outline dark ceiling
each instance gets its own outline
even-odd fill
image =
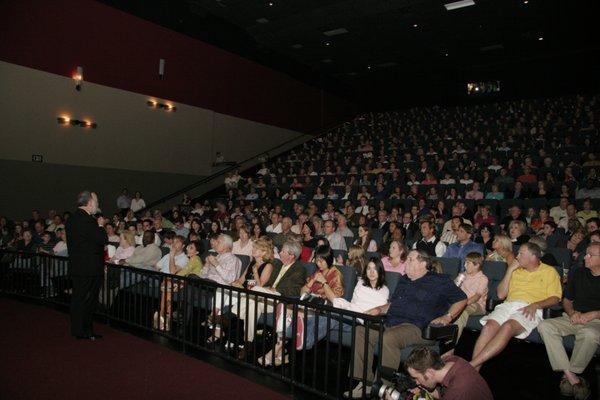
[[[598,1],[560,0],[476,0],[473,6],[447,12],[443,5],[453,0],[275,0],[271,1],[235,0],[100,0],[125,11],[217,46],[283,72],[312,85],[321,87],[353,101],[366,110],[437,103],[453,104],[467,101],[465,83],[469,81],[501,80],[501,97],[509,98],[537,96],[599,90],[600,33],[598,27]],[[348,32],[328,37],[324,32],[342,28]]]

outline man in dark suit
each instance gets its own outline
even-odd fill
[[[92,326],[93,314],[96,308],[104,270],[104,247],[108,241],[107,234],[103,227],[105,220],[101,217],[97,219],[93,216],[98,212],[98,199],[96,193],[88,191],[82,191],[77,197],[78,208],[68,220],[65,228],[69,255],[69,271],[73,284],[73,289],[71,301],[71,334],[78,339],[96,340],[102,336],[93,333]]]

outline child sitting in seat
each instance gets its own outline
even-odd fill
[[[476,252],[471,252],[466,255],[465,260],[465,276],[459,286],[468,297],[467,305],[463,311],[455,322],[458,327],[458,338],[460,338],[462,331],[466,325],[468,320],[471,315],[485,315],[488,287],[488,279],[481,270],[483,261],[483,256]]]

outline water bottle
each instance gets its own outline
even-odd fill
[[[464,281],[466,277],[466,276],[465,272],[460,272],[455,279],[455,281],[454,281],[457,286],[460,287]]]

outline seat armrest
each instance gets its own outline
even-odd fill
[[[496,298],[488,298],[486,304],[486,311],[489,312],[493,311],[495,307],[503,302],[504,301]]]
[[[553,318],[560,317],[564,311],[564,310],[561,305],[557,305],[543,309],[543,319],[548,319]]]
[[[426,340],[437,341],[439,346],[440,354],[444,354],[455,347],[458,339],[458,326],[454,324],[447,325],[443,326],[439,325],[431,325],[431,324],[422,329],[422,338]]]
[[[433,325],[429,325],[422,329],[422,338],[428,340],[439,340],[451,337],[458,333],[458,326],[454,324],[446,325],[445,326],[439,325]]]

